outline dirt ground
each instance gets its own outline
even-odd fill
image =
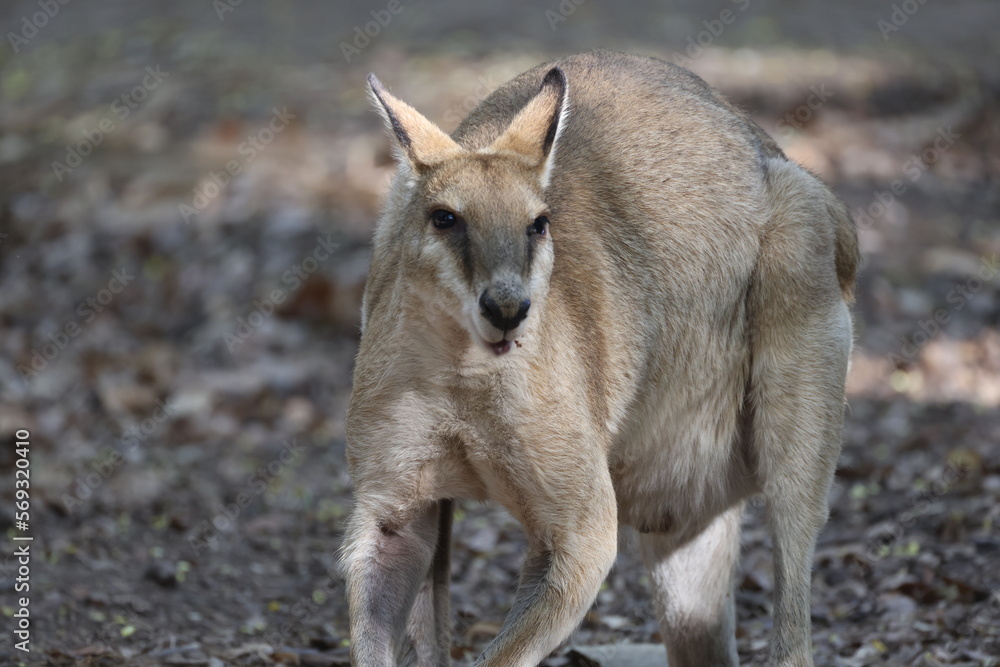
[[[387,141],[365,97],[364,76],[370,71],[448,131],[493,88],[540,61],[597,46],[628,50],[682,61],[745,108],[795,158],[830,182],[856,215],[865,260],[858,288],[857,336],[843,453],[816,559],[813,590],[813,634],[817,665],[1000,665],[1000,155],[1000,73],[997,69],[1000,8],[990,1],[881,3],[759,0],[609,3],[594,0],[494,3],[430,2],[368,3],[72,2],[39,19],[42,3],[17,1],[0,8],[6,43],[0,47],[0,434],[0,521],[8,537],[0,557],[3,627],[14,629],[18,610],[16,536],[31,535],[30,654],[16,649],[13,634],[0,645],[1,665],[348,665],[346,609],[335,557],[350,505],[343,423],[373,222],[392,170]],[[471,661],[498,630],[516,585],[524,536],[502,508],[459,502],[452,569],[456,665]],[[622,554],[572,644],[605,646],[601,665],[619,665],[632,644],[660,641],[630,533],[622,531]],[[740,655],[744,664],[764,664],[772,603],[771,550],[758,503],[746,515],[738,601]],[[15,525],[15,431],[30,431],[30,529]],[[590,664],[566,648],[549,658],[548,666]]]

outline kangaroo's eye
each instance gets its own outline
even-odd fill
[[[432,223],[436,229],[447,229],[452,227],[457,223],[458,219],[454,213],[443,209],[436,209],[431,214]]]
[[[534,235],[546,235],[549,223],[549,219],[545,216],[540,216],[535,219],[533,223],[529,226],[528,231],[529,236]]]

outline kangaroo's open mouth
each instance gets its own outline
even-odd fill
[[[513,343],[505,338],[497,342],[493,343],[488,343],[488,346],[493,350],[495,354],[502,355],[510,351]]]

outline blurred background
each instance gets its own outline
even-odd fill
[[[1000,652],[1000,299],[1000,69],[1000,5],[989,0],[825,3],[793,0],[470,2],[390,0],[297,3],[272,1],[80,2],[10,0],[0,10],[5,43],[0,48],[0,432],[9,444],[18,428],[30,430],[33,653],[0,646],[0,664],[347,665],[346,608],[335,556],[350,503],[343,425],[374,218],[393,171],[386,137],[365,96],[364,77],[370,71],[447,131],[502,82],[544,60],[599,47],[650,54],[686,65],[751,113],[794,159],[818,173],[844,198],[857,221],[865,260],[858,288],[857,335],[843,456],[833,492],[831,519],[817,549],[813,612],[817,665],[988,665]],[[523,539],[517,524],[500,508],[461,503],[455,537],[453,604],[457,664],[475,655],[497,631],[514,593]],[[604,646],[589,658],[565,648],[548,665],[624,665],[631,645],[660,640],[629,533],[622,532],[623,554],[572,644]],[[747,512],[738,604],[743,663],[763,664],[772,603],[771,553],[759,506]],[[0,522],[14,536],[14,447],[0,448]],[[13,543],[9,539],[0,560],[4,622],[15,612]]]

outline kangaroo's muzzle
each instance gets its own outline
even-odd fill
[[[493,326],[504,332],[516,329],[527,316],[531,303],[525,294],[509,298],[498,300],[487,289],[480,295],[479,302],[481,313]]]

